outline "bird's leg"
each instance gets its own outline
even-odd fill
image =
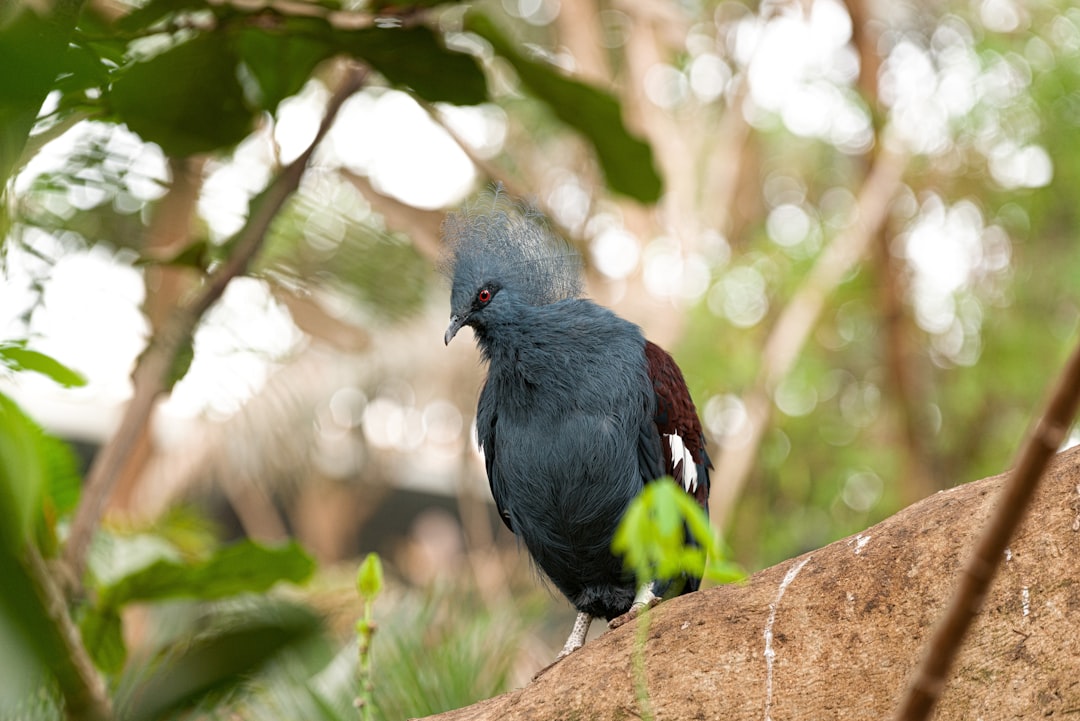
[[[574,625],[570,634],[563,648],[556,658],[556,661],[560,660],[584,645],[586,637],[592,621],[592,616],[584,612],[579,612],[576,617]]]
[[[562,650],[552,662],[537,672],[533,678],[534,681],[544,674],[564,658],[579,648],[583,646],[593,617],[585,612],[578,612],[573,628]]]
[[[643,610],[653,607],[663,599],[655,594],[653,582],[648,582],[641,585],[629,610],[625,613],[613,619],[609,623],[609,629],[615,629],[627,623],[637,617]]]

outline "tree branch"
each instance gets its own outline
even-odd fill
[[[1078,344],[1059,378],[1046,410],[1035,424],[1020,453],[1015,468],[1001,493],[992,517],[968,561],[944,618],[928,644],[920,667],[903,701],[893,718],[897,721],[920,721],[929,718],[943,691],[950,671],[970,626],[982,607],[988,591],[1010,541],[1025,515],[1047,464],[1066,438],[1080,403],[1080,344]]]
[[[316,137],[299,157],[283,169],[260,196],[253,201],[247,223],[234,238],[231,256],[212,272],[198,294],[186,305],[176,309],[140,357],[133,372],[133,394],[118,430],[96,456],[88,474],[82,500],[76,512],[64,553],[70,587],[69,597],[80,594],[89,543],[102,517],[120,471],[139,436],[140,429],[149,423],[157,399],[169,389],[169,378],[181,350],[191,342],[195,330],[203,315],[221,296],[232,279],[246,272],[261,246],[271,223],[286,201],[297,188],[315,150],[330,127],[344,101],[359,89],[366,80],[366,71],[351,69],[330,99]]]
[[[52,622],[64,653],[57,661],[61,668],[51,668],[63,696],[66,717],[74,721],[106,721],[113,717],[112,706],[106,691],[105,683],[92,662],[83,644],[81,635],[68,613],[65,597],[49,570],[36,545],[32,542],[26,542],[23,565],[36,589],[48,618]]]

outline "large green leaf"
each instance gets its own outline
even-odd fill
[[[191,641],[178,643],[166,651],[145,670],[135,670],[136,680],[123,684],[118,705],[119,717],[133,721],[146,721],[173,716],[177,712],[208,702],[249,681],[253,675],[276,657],[319,637],[322,625],[318,617],[308,609],[294,605],[279,603],[272,606],[252,609],[234,615],[224,625]]]
[[[335,35],[341,48],[346,52],[363,60],[385,77],[391,84],[411,89],[415,94],[430,102],[444,102],[459,105],[480,104],[488,99],[486,79],[475,58],[469,55],[447,49],[438,35],[426,26],[409,27],[374,27],[348,31],[337,31]]]
[[[51,357],[42,353],[27,348],[24,342],[0,344],[0,363],[18,371],[33,371],[48,377],[57,383],[66,387],[80,387],[86,385],[86,378],[81,374]]]
[[[0,189],[4,185],[22,153],[38,113],[58,74],[64,66],[68,44],[82,0],[59,0],[51,3],[3,3],[0,7],[0,66],[3,70],[0,79]]]
[[[44,556],[51,557],[57,554],[59,546],[57,527],[60,522],[74,510],[78,503],[82,488],[82,478],[75,452],[67,442],[40,431],[37,439],[45,473],[44,485],[39,514],[40,522],[36,530],[35,539]]]
[[[16,551],[23,546],[34,519],[45,483],[46,472],[39,441],[40,431],[9,397],[0,394],[0,548]]]
[[[95,609],[88,610],[80,621],[79,626],[83,643],[96,666],[104,672],[112,674],[120,671],[126,659],[126,648],[123,640],[121,619],[117,609],[107,608],[102,610]]]
[[[0,547],[0,625],[0,670],[0,710],[7,711],[12,703],[18,705],[19,696],[14,696],[51,675],[58,680],[61,688],[73,688],[78,686],[78,674],[61,638],[61,632],[52,621],[34,581],[19,557],[8,548]],[[11,716],[0,713],[5,718],[27,718],[20,713]],[[78,710],[69,709],[72,718],[78,717]],[[20,709],[25,714],[27,706]]]
[[[100,589],[99,596],[101,604],[117,607],[132,601],[149,601],[181,597],[192,597],[209,600],[245,593],[262,593],[280,581],[299,583],[310,577],[316,567],[314,561],[295,541],[273,549],[248,541],[244,541],[220,550],[204,562],[191,564],[172,560],[160,559]]]
[[[659,199],[662,189],[662,181],[656,169],[649,145],[629,132],[622,121],[619,104],[610,94],[562,75],[552,66],[526,58],[505,38],[488,17],[478,12],[470,12],[465,18],[465,28],[481,36],[491,44],[495,52],[505,58],[514,68],[521,81],[533,95],[547,104],[560,119],[583,134],[594,147],[608,185],[612,190],[645,203],[652,203]]]
[[[222,31],[201,34],[143,62],[137,62],[123,71],[113,84],[111,95],[112,107],[118,118],[146,141],[155,142],[170,156],[184,156],[222,149],[236,144],[251,131],[254,115],[246,103],[237,75],[238,59]]]
[[[297,93],[307,81],[318,63],[336,53],[337,49],[332,40],[330,24],[321,18],[291,17],[285,19],[279,27],[244,27],[236,34],[235,45],[238,54],[258,84],[259,91],[258,106],[273,113],[282,100]]]
[[[612,541],[612,549],[640,579],[671,579],[683,574],[709,578],[722,583],[740,580],[744,575],[740,568],[726,560],[726,552],[710,526],[705,510],[668,477],[649,483],[627,509],[617,528]]]

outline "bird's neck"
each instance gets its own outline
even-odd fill
[[[488,363],[489,377],[508,390],[512,388],[519,393],[525,393],[531,388],[541,384],[548,385],[551,379],[546,377],[550,373],[557,372],[557,364],[544,362],[550,352],[554,352],[552,337],[557,329],[551,327],[546,313],[536,313],[530,308],[521,310],[512,322],[491,324],[477,330],[476,339],[482,354]]]

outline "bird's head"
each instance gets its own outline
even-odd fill
[[[489,205],[449,215],[443,229],[445,251],[442,268],[452,282],[451,299],[451,319],[443,340],[448,344],[462,326],[470,325],[483,339],[491,327],[499,322],[512,322],[514,313],[524,306],[541,306],[581,295],[580,257],[566,242],[550,231],[544,219],[537,211],[511,202],[497,193]]]

